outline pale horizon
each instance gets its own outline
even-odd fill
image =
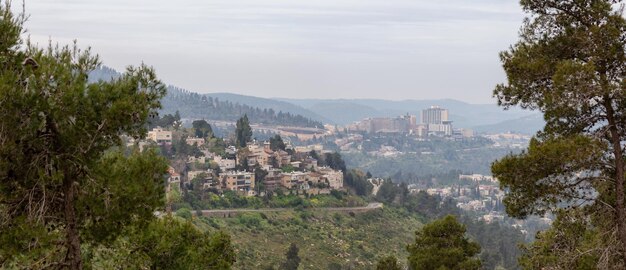
[[[216,93],[221,92],[269,98],[308,99],[366,99],[411,100],[452,99],[474,104],[493,104],[492,91],[496,84],[506,81],[497,55],[516,41],[524,14],[516,1],[481,0],[471,4],[458,0],[440,2],[395,0],[382,3],[371,0],[317,1],[313,3],[295,3],[291,1],[266,1],[238,0],[209,2],[193,0],[182,3],[170,1],[108,1],[104,3],[93,1],[43,1],[26,1],[26,12],[31,16],[25,27],[33,42],[45,47],[50,40],[64,44],[77,40],[80,48],[89,46],[100,55],[104,65],[120,70],[129,65],[137,65],[143,62],[154,67],[163,82],[199,93]]]

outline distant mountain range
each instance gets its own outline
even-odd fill
[[[519,109],[514,109],[506,111],[494,104],[473,104],[451,99],[427,100],[411,100],[395,101],[376,99],[339,99],[335,100],[329,99],[277,99],[298,105],[317,113],[328,118],[334,115],[341,115],[341,118],[335,120],[340,124],[345,124],[360,120],[366,117],[392,117],[408,113],[419,116],[422,110],[431,106],[438,106],[450,110],[450,120],[454,121],[454,125],[467,128],[498,123],[503,121],[516,119],[534,114],[535,112],[527,111]]]
[[[276,98],[264,98],[228,93],[209,93],[208,96],[261,108],[269,108],[279,111],[302,115],[324,123],[342,125],[349,124],[370,117],[393,117],[405,114],[412,114],[419,117],[422,110],[431,106],[438,106],[450,110],[450,117],[455,127],[471,128],[478,132],[504,132],[513,131],[528,134],[533,134],[544,126],[544,122],[541,114],[535,111],[530,111],[514,108],[506,110],[494,104],[472,104],[452,99],[430,100],[413,100],[395,101],[376,99],[298,99]]]
[[[231,102],[237,108],[250,108],[256,110],[271,110],[276,113],[288,114],[300,120],[295,120],[290,118],[289,122],[304,126],[316,125],[320,123],[343,125],[348,124],[370,117],[393,117],[406,114],[419,116],[422,110],[431,106],[439,106],[449,110],[453,126],[473,129],[478,132],[499,132],[514,131],[528,134],[532,134],[541,129],[544,124],[541,114],[535,111],[529,111],[515,108],[504,110],[495,104],[472,104],[452,99],[424,100],[407,100],[397,101],[378,99],[307,99],[265,98],[220,92],[214,93],[198,94],[215,100]],[[168,113],[186,106],[185,101],[170,102],[173,94],[180,95],[179,88],[169,86],[170,92],[164,103],[163,111]],[[114,78],[120,74],[108,67],[103,67],[92,77],[100,79]],[[197,117],[204,115],[216,118],[215,112],[208,112],[197,111],[201,107],[193,105],[197,108],[187,117]],[[195,93],[183,90],[183,92],[194,94]],[[235,117],[231,115],[228,119]],[[232,114],[238,113],[228,112]]]
[[[335,123],[334,119],[324,117],[312,111],[291,103],[275,99],[271,99],[227,93],[208,93],[204,96],[216,98],[226,101],[243,104],[264,109],[272,109],[276,111],[288,112],[292,114],[302,115],[313,120],[325,123]]]
[[[495,124],[486,125],[473,127],[473,130],[480,133],[488,132],[495,133],[510,132],[528,134],[533,134],[540,130],[542,130],[545,124],[542,114],[538,113],[516,119],[503,121]]]

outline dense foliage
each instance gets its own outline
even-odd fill
[[[128,68],[126,73],[114,81],[88,84],[87,73],[99,64],[98,58],[76,48],[51,46],[45,50],[29,45],[23,47],[21,38],[23,18],[15,18],[7,5],[0,7],[0,40],[0,56],[2,60],[0,68],[0,138],[4,138],[0,144],[0,220],[1,245],[0,262],[21,260],[24,265],[36,268],[62,264],[72,269],[82,268],[81,242],[100,242],[115,238],[123,227],[130,223],[150,218],[152,211],[160,205],[163,194],[162,181],[166,168],[165,161],[153,152],[133,153],[131,157],[107,150],[122,144],[121,135],[144,136],[147,115],[160,107],[159,99],[165,94],[165,89],[156,78],[154,72],[149,67]],[[41,261],[42,256],[49,259]]]
[[[50,45],[43,50],[22,39],[24,16],[15,16],[6,2],[0,6],[0,222],[0,269],[70,269],[99,268],[93,260],[96,256],[91,251],[103,249],[118,254],[115,243],[129,239],[132,244],[140,244],[144,236],[139,233],[161,230],[143,243],[141,251],[131,250],[131,254],[147,254],[141,260],[148,265],[161,265],[162,261],[176,262],[162,256],[160,251],[149,254],[147,247],[162,239],[164,245],[175,245],[177,239],[162,238],[166,234],[185,237],[185,233],[192,234],[192,247],[202,253],[202,265],[225,269],[234,262],[230,259],[218,259],[229,247],[227,236],[221,235],[203,242],[194,228],[188,226],[176,231],[168,220],[155,220],[155,211],[162,209],[167,161],[154,150],[125,149],[123,137],[141,138],[145,136],[148,117],[160,108],[160,100],[165,94],[165,88],[156,77],[152,69],[143,65],[137,68],[129,67],[125,73],[109,80],[96,82],[88,80],[88,73],[99,66],[98,58],[76,47]],[[182,268],[200,268],[193,259]],[[125,262],[136,263],[132,255]]]
[[[127,237],[118,239],[110,248],[99,246],[90,250],[90,268],[97,269],[213,269],[217,270],[228,269],[236,260],[236,255],[231,243],[230,235],[220,232],[212,233],[199,231],[190,221],[183,221],[173,217],[167,216],[161,219],[154,220],[145,228],[134,227],[126,233]]]
[[[197,210],[208,209],[250,208],[301,208],[324,207],[344,207],[363,206],[367,205],[366,201],[361,197],[350,195],[337,191],[330,195],[316,195],[306,198],[293,194],[285,194],[279,190],[262,197],[254,197],[238,196],[235,192],[227,191],[220,195],[208,190],[193,187],[186,190],[183,196],[181,204],[176,206],[176,209],[184,207]]]
[[[192,122],[192,126],[195,132],[194,135],[198,138],[209,138],[213,137],[213,131],[211,126],[206,120],[202,119],[203,120],[196,120]]]
[[[299,265],[300,265],[301,259],[298,254],[299,252],[298,246],[294,243],[291,243],[285,255],[286,259],[284,263],[281,265],[280,269],[283,270],[297,270]]]
[[[180,127],[181,121],[180,115],[177,111],[174,115],[170,114],[168,114],[161,116],[157,114],[150,115],[152,116],[148,118],[148,128],[151,129],[158,127],[173,127],[178,129]]]
[[[529,215],[560,211],[554,230],[540,234],[541,238],[531,250],[533,254],[546,260],[530,260],[534,268],[548,268],[552,265],[571,265],[579,262],[599,268],[626,268],[626,221],[624,143],[626,136],[626,94],[624,85],[626,77],[626,20],[623,16],[621,7],[615,4],[622,1],[604,0],[560,1],[555,0],[522,0],[522,7],[529,15],[522,28],[519,42],[500,55],[508,79],[507,83],[498,85],[494,91],[500,105],[507,107],[517,106],[540,110],[546,121],[544,129],[536,135],[527,151],[501,159],[491,168],[500,181],[503,189],[510,190],[505,201],[510,216],[523,218]],[[566,248],[560,242],[566,240]]]
[[[168,89],[168,93],[163,100],[163,108],[162,112],[171,114],[178,110],[182,117],[188,118],[205,119],[227,121],[235,121],[245,114],[255,123],[305,127],[324,127],[321,122],[315,121],[300,115],[295,115],[288,112],[277,112],[272,109],[265,109],[257,108],[242,104],[219,100],[218,98],[209,97],[170,86]]]
[[[483,137],[465,138],[461,140],[451,140],[444,138],[431,137],[427,141],[407,134],[380,134],[382,133],[373,134],[365,133],[361,146],[362,151],[365,152],[376,151],[380,149],[381,145],[393,147],[399,151],[404,152],[447,152],[451,150],[466,149],[472,149],[490,146],[494,143],[488,139]]]
[[[495,148],[483,147],[485,148],[465,149],[461,148],[451,149],[444,151],[437,151],[430,153],[406,153],[393,157],[385,157],[356,152],[342,153],[343,158],[347,166],[353,168],[359,168],[365,171],[369,171],[374,175],[381,177],[391,177],[395,180],[406,182],[410,184],[439,185],[450,183],[450,181],[446,181],[441,183],[430,183],[431,178],[425,176],[446,174],[453,170],[468,173],[477,173],[489,175],[491,162],[496,159],[501,158],[512,152],[516,154],[520,150],[508,148]],[[430,182],[419,182],[423,180]],[[455,177],[458,179],[458,173]]]
[[[319,165],[323,166],[327,166],[331,168],[336,170],[340,170],[345,173],[347,171],[347,167],[342,157],[338,152],[333,152],[335,153],[325,153],[319,161]]]
[[[244,115],[244,116],[237,120],[236,124],[235,137],[235,143],[237,147],[244,147],[248,144],[247,143],[251,141],[252,135],[252,130],[247,115]]]
[[[522,249],[520,249],[520,245],[526,243],[525,236],[519,229],[512,227],[508,224],[502,224],[498,222],[487,223],[481,220],[476,221],[473,217],[464,216],[460,219],[467,229],[467,234],[476,242],[481,246],[481,251],[479,255],[483,269],[519,269],[518,259],[524,254]]]
[[[385,257],[378,261],[377,265],[376,266],[376,270],[399,270],[403,269],[395,256],[391,255]]]
[[[286,150],[286,146],[281,136],[277,134],[277,135],[274,136],[269,138],[270,148],[273,151],[284,150],[282,151]]]
[[[421,230],[416,232],[416,238],[414,243],[406,246],[410,254],[408,260],[410,268],[416,270],[435,270],[440,269],[461,270],[480,269],[481,263],[479,259],[474,258],[480,251],[480,246],[476,243],[469,240],[465,237],[465,226],[458,222],[454,216],[449,215],[441,219],[432,222],[424,226]]]
[[[233,244],[238,251],[237,260],[233,267],[237,269],[279,269],[286,259],[285,253],[291,242],[298,244],[300,263],[299,269],[371,269],[375,267],[378,259],[391,253],[405,259],[407,255],[405,247],[421,224],[417,216],[395,208],[384,208],[365,213],[351,214],[347,212],[336,212],[320,210],[291,210],[282,212],[248,213],[228,218],[201,218],[197,221],[206,224],[216,231],[224,230],[232,236]]]
[[[371,192],[373,188],[372,184],[368,180],[365,173],[359,170],[353,169],[348,171],[344,174],[344,184],[348,187],[352,189],[357,195],[362,196],[368,196]]]

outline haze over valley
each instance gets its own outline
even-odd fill
[[[626,269],[626,58],[626,23],[622,1],[595,0],[447,1],[403,0],[322,0],[310,2],[281,0],[95,1],[46,0],[18,2],[0,0],[0,269],[144,269],[381,270]]]

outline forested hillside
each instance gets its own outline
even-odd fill
[[[165,114],[174,114],[177,110],[183,118],[200,118],[214,120],[231,121],[235,121],[245,114],[246,114],[252,123],[258,123],[290,126],[311,127],[323,127],[322,123],[302,116],[280,111],[277,112],[272,109],[263,109],[243,104],[226,101],[192,92],[169,85],[167,95],[162,101],[163,107],[161,111]]]
[[[207,94],[200,94],[183,89],[171,85],[167,87],[167,95],[161,100],[162,104],[161,114],[175,114],[178,110],[182,118],[193,118],[224,121],[235,121],[246,113],[252,123],[257,123],[290,126],[307,127],[322,127],[323,123],[311,119],[301,115],[288,112],[276,111],[273,109],[260,108],[236,102],[233,102],[212,97]],[[120,77],[120,73],[113,69],[105,66],[100,66],[88,74],[90,82],[107,81]]]

